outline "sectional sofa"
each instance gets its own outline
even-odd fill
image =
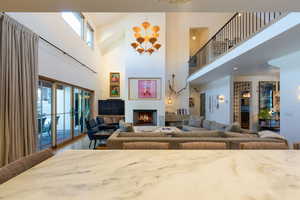
[[[234,125],[226,125],[211,121],[204,120],[200,123],[189,122],[189,124],[182,127],[182,132],[176,133],[167,133],[145,132],[135,132],[131,131],[127,132],[122,131],[119,129],[110,136],[107,141],[107,147],[110,149],[123,149],[123,143],[134,142],[160,142],[169,143],[170,149],[179,149],[180,144],[188,142],[222,142],[226,143],[227,149],[239,149],[240,143],[255,142],[265,142],[284,143],[288,144],[286,140],[280,136],[274,133],[266,137],[255,132],[239,128],[233,124]]]

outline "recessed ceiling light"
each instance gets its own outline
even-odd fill
[[[238,70],[238,67],[234,67],[233,70],[236,71]]]

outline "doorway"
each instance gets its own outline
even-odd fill
[[[205,117],[206,113],[206,108],[205,110],[206,106],[206,94],[205,93],[201,93],[200,96],[200,116],[201,116]]]
[[[250,99],[251,95],[250,91],[242,91],[240,97],[240,120],[241,128],[248,129],[249,129],[250,125]]]

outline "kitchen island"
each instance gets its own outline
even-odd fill
[[[89,200],[93,199],[110,200],[153,200],[164,199],[181,200],[185,199],[222,200],[294,200],[300,197],[300,152],[291,150],[254,150],[250,151],[234,150],[221,150],[217,151],[207,150],[109,150],[98,151],[81,150],[71,150],[59,154],[1,185],[0,186],[0,200]]]

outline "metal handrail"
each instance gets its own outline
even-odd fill
[[[190,70],[190,74],[210,63],[217,59],[221,55],[226,53],[237,45],[244,41],[248,39],[255,33],[261,30],[276,19],[278,19],[282,14],[282,12],[245,12],[243,13],[235,13],[217,32],[192,56],[190,58],[189,62]]]

